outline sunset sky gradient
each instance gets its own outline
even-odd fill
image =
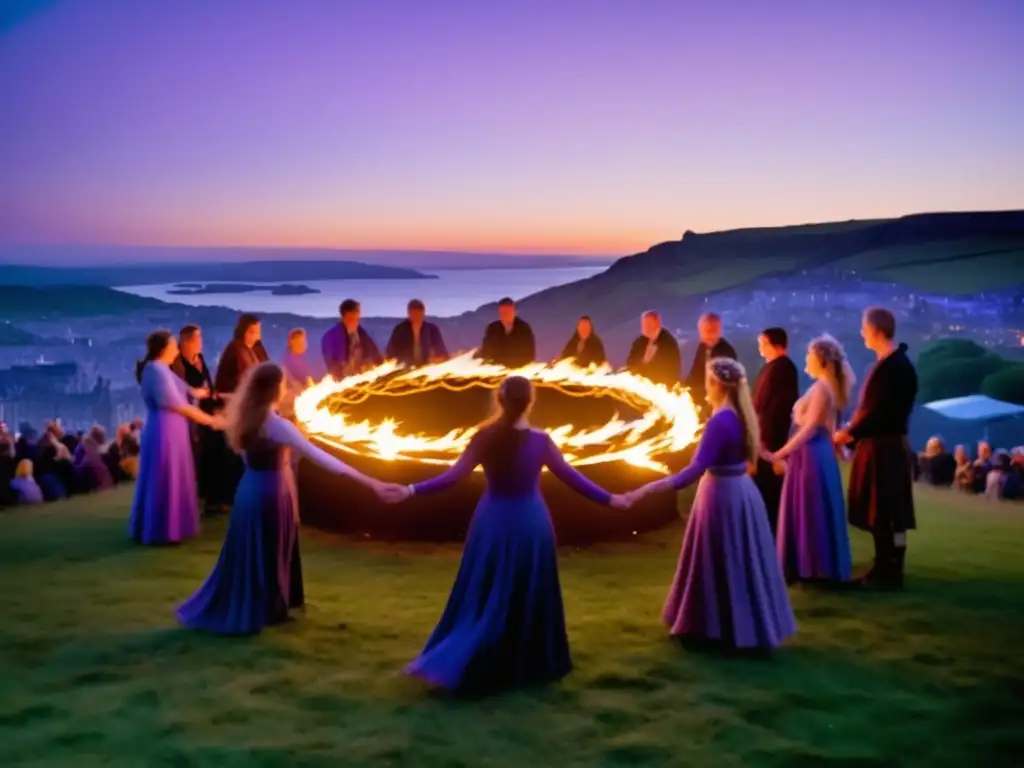
[[[0,246],[21,243],[289,246],[623,254],[693,231],[894,215],[925,210],[1024,208],[1024,3],[1019,0],[807,0],[690,2],[686,0],[293,0],[62,0],[8,4],[0,26]]]

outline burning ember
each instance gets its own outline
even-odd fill
[[[402,423],[388,417],[374,424],[367,420],[357,421],[344,411],[373,397],[415,396],[441,388],[460,392],[476,386],[496,390],[504,378],[513,373],[531,379],[539,389],[554,389],[567,396],[612,398],[640,415],[628,421],[616,414],[602,426],[585,428],[566,423],[547,430],[570,464],[581,466],[620,461],[666,474],[669,468],[657,458],[678,451],[693,443],[700,427],[697,412],[687,390],[670,389],[628,372],[616,372],[607,367],[582,369],[568,362],[537,364],[514,370],[480,361],[470,352],[445,362],[410,370],[390,361],[366,372],[337,381],[329,377],[300,394],[295,403],[296,417],[310,435],[345,452],[387,460],[406,460],[443,465],[454,464],[476,430],[476,426],[455,429],[441,435],[402,432]]]

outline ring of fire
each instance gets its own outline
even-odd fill
[[[449,465],[457,459],[475,432],[476,426],[462,426],[438,435],[402,431],[403,424],[389,416],[375,422],[352,418],[350,411],[370,398],[416,396],[440,389],[458,392],[481,387],[494,391],[508,375],[520,375],[532,380],[538,388],[553,389],[567,396],[579,398],[611,398],[638,415],[628,421],[616,413],[607,422],[595,427],[577,427],[572,422],[546,428],[569,463],[580,467],[619,462],[665,474],[670,470],[662,458],[679,452],[693,443],[700,428],[697,412],[687,390],[667,388],[629,372],[600,368],[582,369],[566,361],[548,365],[539,363],[514,370],[477,360],[471,352],[441,363],[408,370],[390,361],[361,374],[336,381],[330,377],[304,391],[295,401],[295,415],[304,429],[320,443],[345,453],[387,461],[404,460],[436,465]]]

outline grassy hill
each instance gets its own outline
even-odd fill
[[[707,295],[743,286],[763,277],[791,275],[806,270],[831,269],[856,272],[862,279],[903,283],[909,290],[966,293],[1024,285],[1024,211],[920,214],[889,220],[854,221],[772,228],[745,229],[703,234],[687,232],[681,240],[658,244],[644,252],[618,260],[608,271],[588,279],[546,290],[520,301],[524,316],[545,327],[570,328],[580,313],[592,314],[602,329],[634,321],[639,313],[654,306],[700,306]],[[481,309],[474,323],[493,317],[493,306]]]
[[[196,635],[175,627],[173,608],[200,585],[217,558],[226,520],[209,523],[198,539],[176,548],[140,548],[125,539],[131,488],[29,511],[0,513],[0,765],[21,765],[358,766],[544,766],[557,759],[567,767],[632,765],[941,767],[1013,765],[1024,749],[1024,658],[1019,650],[1024,631],[1024,516],[1019,505],[996,505],[934,489],[918,488],[919,531],[912,533],[907,590],[901,594],[835,593],[807,588],[790,590],[800,630],[792,644],[768,660],[742,659],[685,650],[668,639],[658,617],[679,549],[680,525],[621,544],[561,552],[562,579],[576,671],[561,684],[467,703],[431,696],[399,671],[421,648],[444,606],[458,563],[458,547],[386,545],[302,530],[303,562],[309,605],[300,620],[253,638],[227,639]],[[865,535],[854,533],[855,562],[865,564],[870,546]]]

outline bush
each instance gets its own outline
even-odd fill
[[[995,399],[1024,405],[1024,364],[1008,364],[1001,369],[989,375],[982,381],[981,388],[982,394]]]
[[[981,389],[983,381],[1010,365],[1004,358],[986,352],[983,356],[976,356],[935,361],[931,365],[918,367],[920,397],[924,402],[959,397],[978,393]]]

